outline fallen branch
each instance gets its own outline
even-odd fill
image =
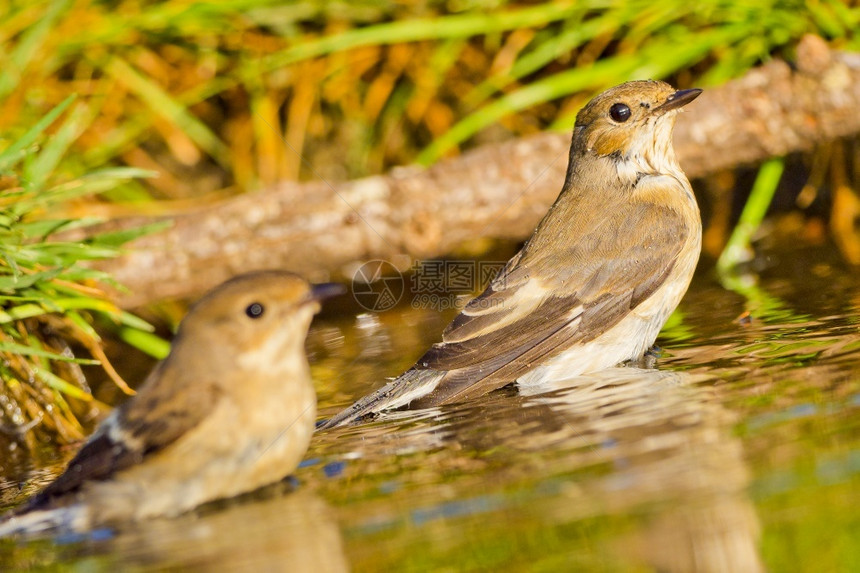
[[[136,240],[128,254],[100,265],[132,291],[120,297],[122,305],[132,307],[165,298],[192,296],[241,271],[277,267],[294,270],[316,280],[346,274],[357,260],[440,257],[471,238],[492,237],[518,240],[526,238],[559,192],[566,168],[569,134],[550,133],[477,149],[425,169],[410,167],[393,169],[389,174],[345,182],[288,183],[178,215],[171,229]],[[860,132],[860,54],[831,51],[820,38],[808,36],[799,44],[796,67],[775,60],[721,87],[706,90],[679,120],[674,143],[682,166],[691,178],[793,152],[810,150],[816,143]],[[112,223],[121,228],[152,222],[152,218],[137,217]]]

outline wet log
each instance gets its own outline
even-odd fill
[[[560,190],[566,167],[570,134],[549,133],[482,147],[424,169],[417,167],[396,168],[387,174],[343,182],[286,183],[179,214],[170,229],[135,240],[125,256],[100,264],[131,292],[118,295],[122,306],[134,307],[161,299],[193,296],[237,273],[260,268],[288,268],[316,280],[349,276],[358,261],[377,259],[397,261],[443,256],[470,239],[489,237],[519,240],[527,237]],[[705,91],[678,120],[674,145],[683,168],[693,178],[791,152],[810,150],[816,143],[860,132],[860,54],[832,51],[820,38],[809,36],[799,43],[795,65],[775,60],[751,71],[742,78]],[[154,221],[150,218],[136,217],[112,222],[111,226],[124,228]]]

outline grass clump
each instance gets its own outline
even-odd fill
[[[0,427],[6,435],[29,443],[39,434],[69,442],[84,437],[81,421],[87,418],[95,403],[81,365],[100,364],[106,373],[125,393],[133,393],[104,356],[94,324],[98,320],[114,331],[129,329],[144,332],[152,330],[148,324],[112,304],[101,286],[114,285],[110,277],[81,263],[116,256],[122,244],[147,230],[116,234],[97,234],[84,240],[64,240],[56,235],[91,226],[97,220],[56,217],[56,213],[73,200],[103,192],[121,182],[148,174],[138,169],[123,167],[95,171],[83,177],[62,180],[53,171],[79,129],[79,113],[65,113],[75,98],[68,98],[0,152],[0,380]],[[164,349],[152,342],[143,348],[154,354],[162,354]],[[51,137],[45,135],[49,126],[59,122]]]

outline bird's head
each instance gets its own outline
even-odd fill
[[[210,354],[215,364],[222,359],[235,359],[242,356],[258,356],[260,361],[274,363],[290,352],[301,350],[312,318],[320,309],[320,301],[343,293],[344,287],[338,284],[313,285],[291,272],[273,270],[247,273],[225,282],[202,297],[190,310],[180,326],[174,345],[174,352],[179,344],[196,355]]]
[[[675,117],[681,108],[697,97],[703,90],[693,89],[677,91],[668,84],[662,81],[646,80],[628,82],[607,90],[594,98],[578,113],[574,130],[573,152],[613,158],[623,161],[635,163],[640,171],[664,173],[674,168],[676,164],[672,147],[672,133]]]

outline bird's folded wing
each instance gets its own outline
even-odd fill
[[[348,422],[369,413],[411,402],[413,407],[428,407],[489,392],[517,379],[543,361],[556,355],[573,345],[593,340],[608,330],[659,288],[670,274],[689,231],[678,211],[652,204],[633,204],[625,209],[592,219],[568,241],[559,238],[560,248],[540,249],[530,253],[528,244],[505,268],[484,293],[472,300],[445,330],[442,342],[431,347],[409,371],[339,414],[323,427],[330,427]]]
[[[157,367],[150,376],[151,384],[144,384],[139,394],[132,400],[121,406],[100,426],[99,431],[90,438],[72,460],[63,474],[30,501],[26,508],[35,509],[48,504],[54,499],[76,490],[87,480],[103,480],[173,443],[202,421],[213,408],[219,397],[219,393],[214,385],[197,384],[191,385],[182,384],[180,379],[160,375],[164,369],[172,367],[167,360]]]
[[[516,267],[503,274],[481,295],[470,302],[445,331],[442,344],[434,345],[417,363],[415,368],[447,371],[446,375],[428,395],[412,404],[416,407],[426,407],[485,393],[515,380],[541,362],[576,344],[593,340],[608,330],[659,288],[670,274],[686,238],[686,227],[677,211],[650,204],[631,205],[624,213],[612,213],[591,223],[571,246],[562,253],[541,253],[523,256]],[[526,281],[520,280],[517,275],[531,277]],[[619,214],[625,229],[619,229]]]

